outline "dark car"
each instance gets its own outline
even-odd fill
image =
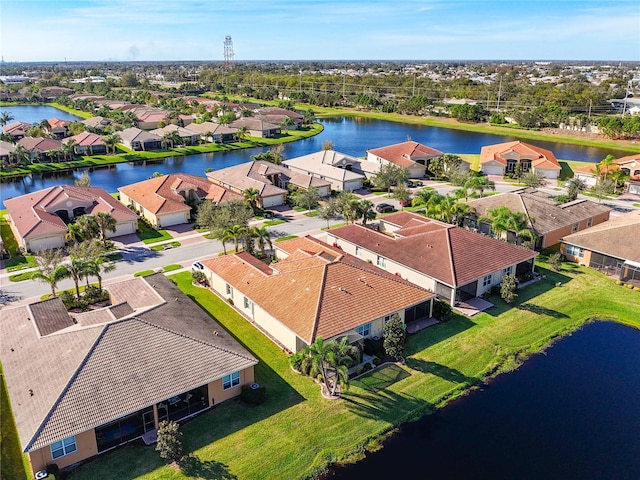
[[[416,185],[412,180],[408,180],[404,182],[406,187],[410,188],[414,188]]]
[[[395,209],[392,204],[384,203],[379,203],[375,208],[375,210],[379,213],[386,213],[395,211]]]

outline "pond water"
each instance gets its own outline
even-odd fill
[[[9,113],[15,119],[11,122],[20,121],[33,124],[37,124],[45,119],[49,120],[55,118],[62,120],[75,121],[81,121],[82,118],[50,106],[43,106],[37,105],[35,106],[4,106],[0,107],[0,111]]]
[[[399,123],[372,119],[335,117],[320,120],[325,130],[317,136],[285,145],[284,154],[287,159],[319,151],[326,140],[331,140],[338,151],[358,157],[366,155],[366,150],[405,141],[408,137],[444,152],[467,153],[479,153],[482,146],[489,144],[517,140],[515,136],[494,135],[435,127]],[[202,176],[207,168],[219,169],[249,161],[252,155],[262,152],[266,148],[254,148],[245,150],[174,157],[151,162],[118,165],[93,170],[89,172],[91,184],[103,188],[109,192],[116,192],[118,187],[147,179],[157,172],[165,174],[182,172]],[[0,185],[0,200],[21,195],[59,184],[72,184],[84,171],[79,170],[51,175],[35,175],[13,182]],[[552,150],[558,158],[597,162],[610,153],[620,158],[628,153],[615,151],[550,142],[535,141],[536,145]],[[49,106],[16,106],[0,108],[9,111],[16,120],[38,122],[45,118],[78,118]]]
[[[613,322],[596,322],[559,341],[544,354],[534,356],[515,372],[497,377],[481,389],[453,402],[437,413],[405,426],[380,449],[354,465],[333,470],[325,479],[361,479],[404,478],[496,480],[526,479],[635,480],[640,478],[640,331]]]

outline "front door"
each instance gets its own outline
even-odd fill
[[[150,431],[155,430],[155,426],[153,410],[149,411],[147,411],[143,413],[143,425],[144,433],[146,433]]]

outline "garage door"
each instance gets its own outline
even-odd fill
[[[267,208],[280,205],[284,202],[282,202],[282,197],[280,196],[270,196],[272,197],[267,197],[263,198],[263,208]]]
[[[159,218],[160,226],[162,227],[166,227],[180,224],[187,223],[187,212],[178,212],[170,214],[163,215]]]
[[[356,190],[362,188],[362,180],[358,179],[360,180],[354,181],[346,182],[343,188],[347,191],[351,191]]]
[[[629,187],[628,192],[632,194],[636,194],[640,195],[640,184],[630,184]]]
[[[483,165],[482,168],[483,173],[487,175],[503,175],[503,167],[501,166],[497,166]]]
[[[135,233],[136,229],[136,226],[134,222],[127,222],[129,223],[120,224],[116,226],[116,233],[108,232],[107,234],[107,238],[130,234]]]
[[[55,236],[53,237],[48,237],[37,239],[29,240],[28,244],[29,251],[36,252],[46,249],[60,248],[64,246],[64,237],[60,236]]]

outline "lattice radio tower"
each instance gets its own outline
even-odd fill
[[[224,66],[230,69],[233,65],[234,60],[234,56],[232,38],[230,35],[226,35],[224,43]]]

